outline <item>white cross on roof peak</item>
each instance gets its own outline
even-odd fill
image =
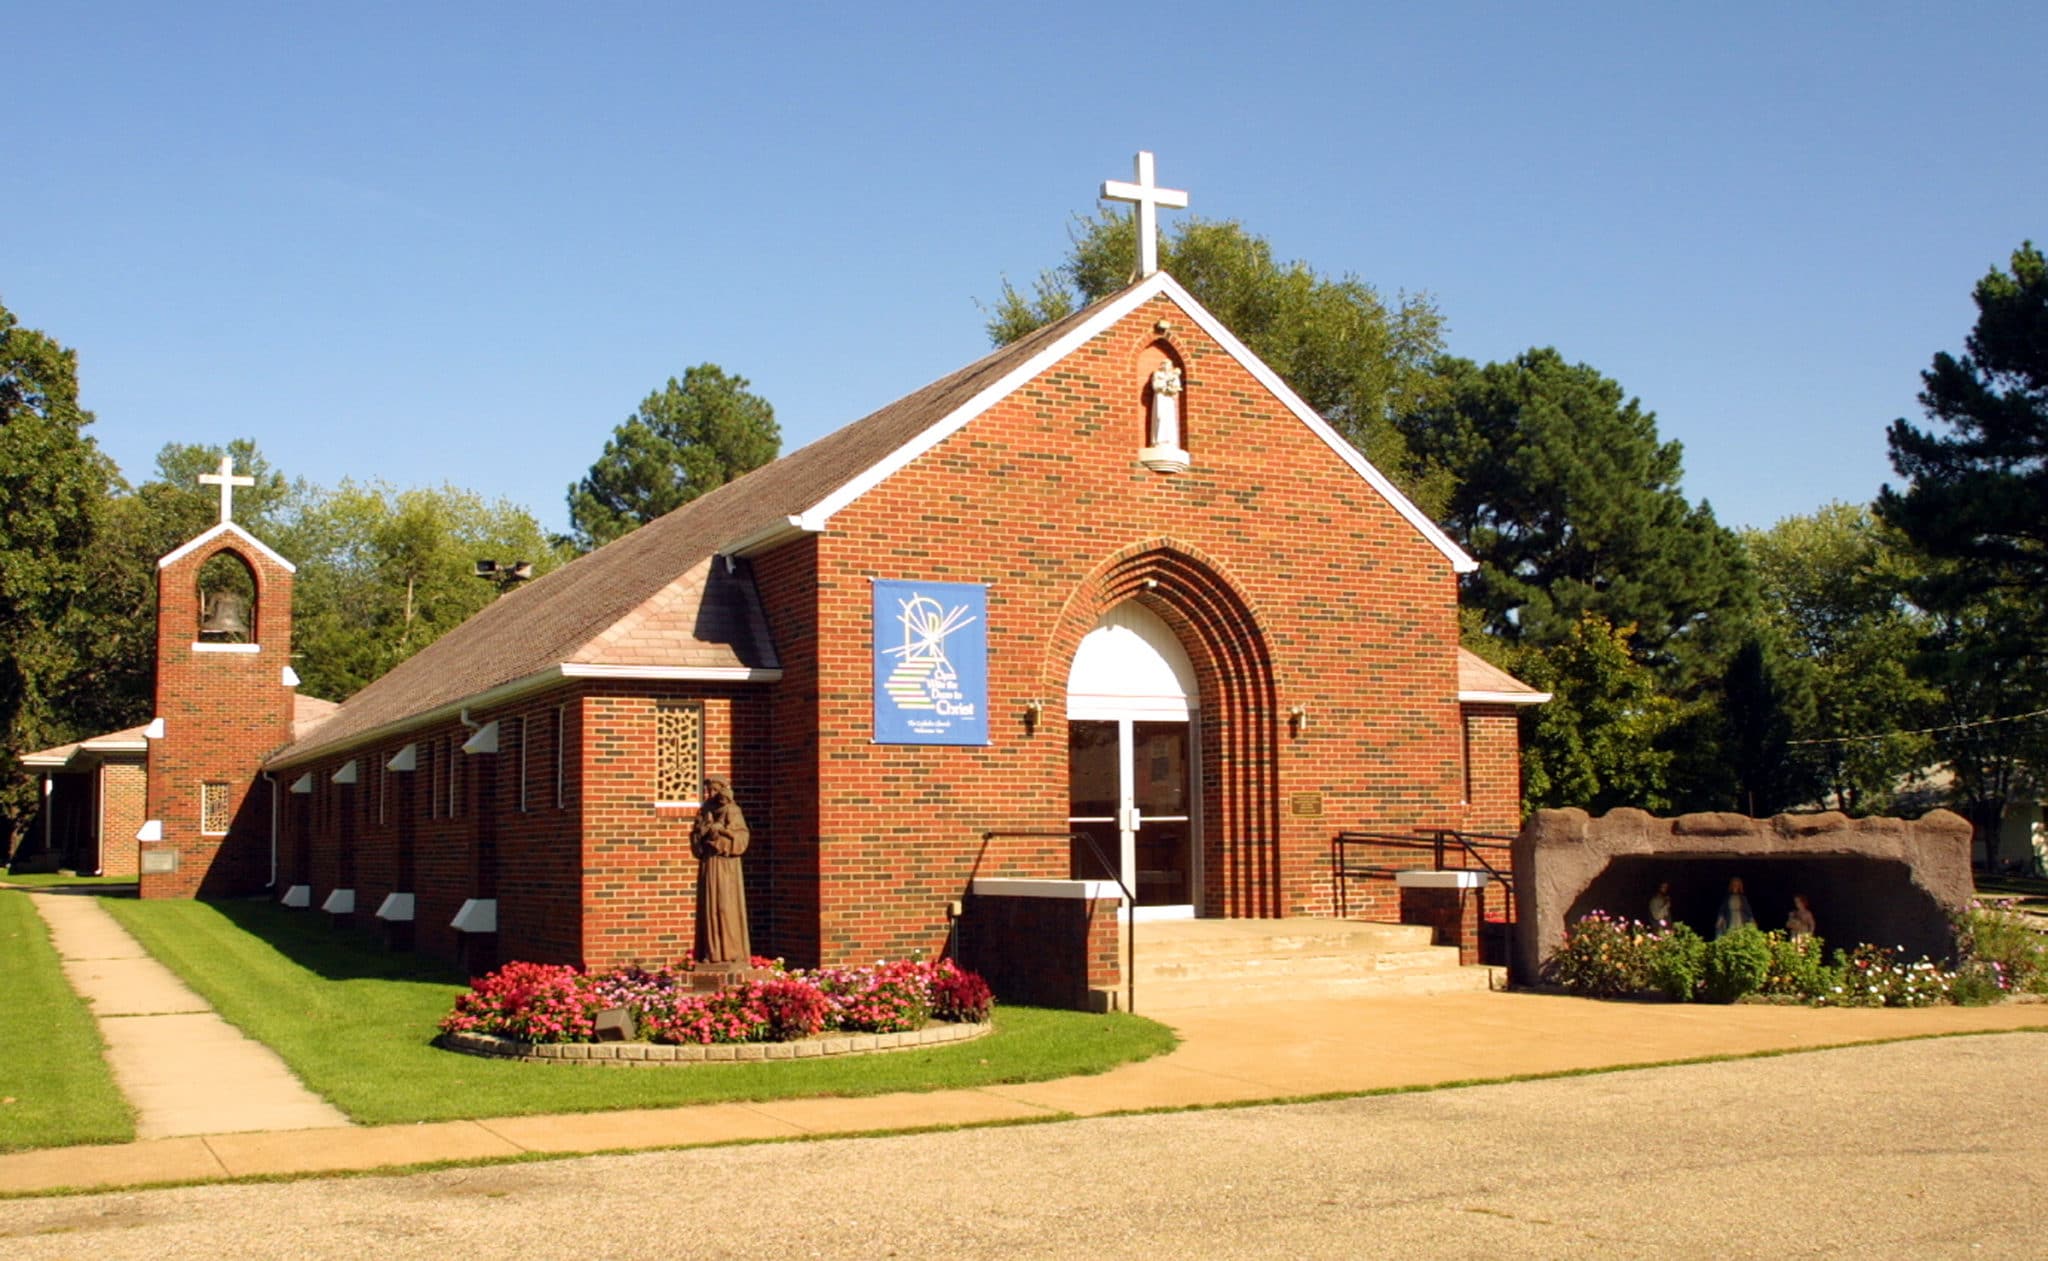
[[[1138,228],[1140,260],[1140,280],[1159,271],[1157,208],[1186,208],[1189,203],[1187,191],[1161,188],[1156,186],[1154,154],[1149,151],[1138,151],[1135,161],[1135,182],[1111,180],[1102,182],[1100,198],[1134,203],[1134,213]]]
[[[232,493],[235,486],[254,486],[257,480],[252,476],[233,474],[233,456],[223,454],[217,473],[198,475],[197,481],[203,485],[218,485],[220,489],[220,523],[226,524],[231,522]]]

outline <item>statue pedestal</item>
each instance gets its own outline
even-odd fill
[[[743,982],[769,976],[769,970],[757,968],[747,964],[718,963],[714,964],[699,963],[689,972],[690,989],[695,992],[715,992]]]

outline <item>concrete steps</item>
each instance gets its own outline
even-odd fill
[[[1277,920],[1200,920],[1140,921],[1135,927],[1137,1012],[1146,1013],[1268,1001],[1297,1001],[1304,998],[1484,991],[1495,983],[1494,969],[1459,966],[1456,948],[1432,946],[1429,927],[1300,918]]]

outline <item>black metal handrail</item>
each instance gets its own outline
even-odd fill
[[[1489,860],[1483,851],[1511,852],[1514,836],[1483,833],[1469,833],[1441,828],[1419,829],[1413,833],[1339,832],[1333,839],[1332,860],[1341,914],[1342,880],[1349,878],[1390,879],[1409,869],[1351,862],[1347,849],[1355,844],[1431,851],[1434,870],[1473,870],[1473,863],[1504,890],[1505,963],[1512,975],[1514,927],[1517,913],[1512,864],[1506,864],[1506,871]],[[1454,849],[1467,861],[1454,868],[1446,861]]]
[[[1123,917],[1122,932],[1126,947],[1125,975],[1127,987],[1126,1010],[1135,1013],[1135,896],[1117,871],[1117,865],[1110,862],[1091,834],[1084,832],[1034,831],[987,831],[982,834],[983,843],[993,839],[1063,839],[1071,843],[1076,840],[1084,842],[1102,870],[1107,872],[1122,894],[1126,911]]]

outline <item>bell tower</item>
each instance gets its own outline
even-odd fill
[[[223,457],[219,472],[198,479],[220,488],[220,522],[159,559],[155,715],[148,727],[147,821],[138,834],[141,897],[233,896],[260,892],[270,879],[274,787],[259,777],[261,762],[291,739],[297,677],[290,667],[293,565],[231,520],[233,488],[255,484],[253,478],[233,474],[231,458]]]

